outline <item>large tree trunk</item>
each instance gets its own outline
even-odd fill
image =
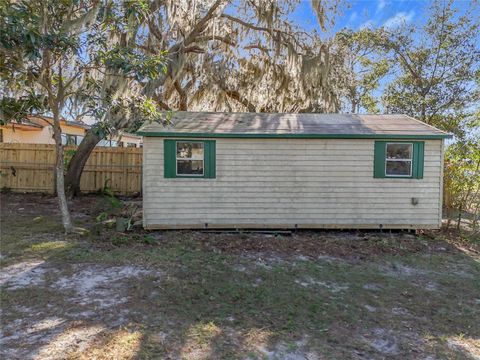
[[[57,111],[53,111],[54,115],[53,128],[54,132],[54,136],[56,151],[55,173],[56,179],[56,186],[57,196],[62,217],[62,221],[64,228],[66,234],[73,232],[73,227],[66,197],[64,183],[64,151],[61,139],[61,129],[60,124],[59,115]]]
[[[93,131],[89,130],[84,138],[78,147],[75,153],[70,161],[67,172],[65,178],[65,184],[67,193],[71,197],[78,195],[80,192],[80,183],[81,175],[84,169],[86,163],[90,155],[98,143],[101,139],[101,137]]]

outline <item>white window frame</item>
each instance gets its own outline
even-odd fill
[[[176,176],[179,177],[204,177],[205,175],[205,143],[201,141],[188,141],[182,140],[180,141],[176,141],[175,144],[175,160]],[[202,146],[203,154],[203,158],[201,159],[187,158],[178,158],[177,153],[178,155],[178,144],[181,143],[200,143]],[[184,161],[202,161],[202,173],[200,174],[179,174],[178,171],[178,162],[179,160]]]
[[[409,178],[413,177],[413,159],[414,145],[413,143],[403,142],[388,142],[386,143],[385,144],[385,177]],[[409,159],[389,159],[388,156],[388,145],[396,145],[394,144],[406,145],[410,145],[411,147],[411,158]],[[387,174],[387,163],[388,161],[392,162],[396,161],[400,162],[401,161],[405,162],[408,161],[410,162],[410,174],[408,175],[393,175]]]

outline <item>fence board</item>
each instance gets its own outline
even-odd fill
[[[16,192],[37,192],[54,193],[54,178],[55,146],[44,144],[20,144],[0,143],[0,188],[7,189]],[[80,181],[81,192],[95,192],[101,190],[107,185],[115,194],[124,195],[131,195],[141,192],[142,160],[142,148],[116,148],[96,147],[87,162]],[[65,148],[66,156],[70,150],[74,150],[77,148],[70,146]]]

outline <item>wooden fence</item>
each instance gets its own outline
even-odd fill
[[[20,144],[0,143],[0,188],[16,192],[35,192],[54,193],[55,184],[54,179],[55,146],[43,144]],[[115,194],[124,195],[131,195],[141,192],[142,180],[142,148],[118,148],[96,147],[87,162],[81,178],[81,192],[94,192],[104,189],[107,185]],[[65,158],[69,159],[76,147],[65,147]]]

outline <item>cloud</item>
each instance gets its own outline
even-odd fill
[[[385,0],[379,0],[377,4],[376,13],[378,13],[382,11],[385,7],[387,3],[387,1]]]
[[[386,28],[394,28],[404,24],[410,23],[413,19],[415,15],[415,11],[412,10],[407,13],[402,11],[401,12],[397,12],[394,16],[386,20],[383,26]]]

